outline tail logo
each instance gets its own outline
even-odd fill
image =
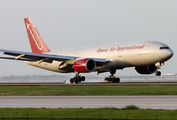
[[[30,36],[35,43],[35,44],[40,51],[41,49],[42,51],[43,47],[41,43],[41,40],[39,44],[38,41],[38,37],[40,37],[35,34],[35,29],[31,29],[30,26],[30,24],[26,23],[27,29],[29,30],[30,34]],[[41,47],[40,48],[40,46],[41,46]]]

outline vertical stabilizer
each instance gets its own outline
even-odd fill
[[[36,28],[35,28],[33,24],[29,18],[25,18],[24,20],[26,28],[30,43],[32,52],[35,53],[43,53],[48,52],[50,51],[42,39]]]

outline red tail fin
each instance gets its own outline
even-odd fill
[[[43,53],[48,52],[50,51],[40,36],[40,35],[37,30],[34,26],[29,18],[25,18],[24,20],[26,28],[30,43],[32,52],[35,53]]]

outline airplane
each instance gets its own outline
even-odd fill
[[[77,83],[83,81],[85,81],[85,77],[79,74],[84,73],[96,72],[99,74],[105,72],[110,72],[110,76],[105,78],[106,81],[114,83],[119,83],[121,78],[114,76],[116,70],[120,70],[129,67],[134,67],[136,71],[140,74],[147,74],[147,75],[155,73],[156,76],[160,76],[162,74],[159,70],[163,64],[173,56],[173,52],[169,46],[163,43],[155,41],[148,41],[117,44],[98,46],[73,49],[62,50],[55,52],[50,51],[47,46],[42,39],[40,35],[35,27],[29,18],[24,18],[24,20],[29,40],[32,52],[27,52],[8,50],[0,49],[0,51],[7,55],[14,56],[12,57],[0,57],[2,59],[18,60],[25,61],[26,64],[41,68],[52,71],[63,73],[75,73],[76,75],[70,79],[70,83]]]

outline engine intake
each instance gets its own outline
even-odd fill
[[[83,59],[81,59],[74,62],[73,67],[74,70],[79,73],[85,73],[94,71],[96,67],[96,64],[94,60],[87,58]]]
[[[146,66],[141,66],[135,67],[135,70],[140,74],[152,74],[156,72],[157,71],[157,67],[154,65],[150,65]]]

